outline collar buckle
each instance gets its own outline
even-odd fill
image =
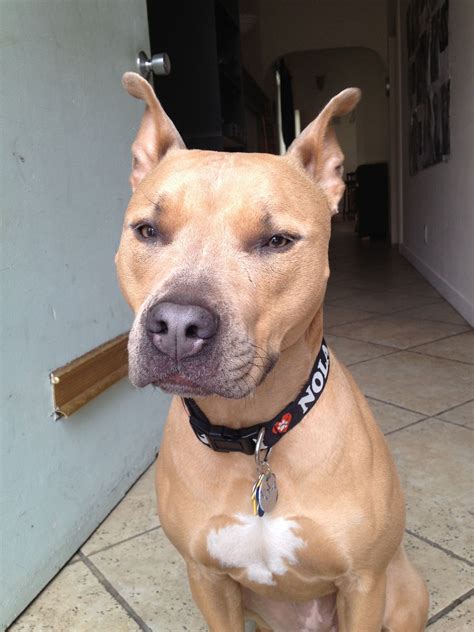
[[[249,455],[255,454],[255,438],[251,436],[243,437],[230,429],[223,426],[213,426],[207,434],[207,439],[209,443],[209,447],[218,452],[242,452]]]
[[[242,452],[248,455],[254,455],[258,431],[250,428],[244,433],[238,430],[231,429],[227,427],[218,425],[211,425],[205,420],[201,419],[190,410],[190,420],[191,426],[198,439],[208,447],[218,452]]]

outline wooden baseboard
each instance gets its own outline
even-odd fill
[[[128,369],[128,355],[127,350],[128,336],[127,332],[95,348],[89,352],[50,373],[50,378],[53,394],[54,413],[55,419],[68,417],[115,383],[127,375]]]

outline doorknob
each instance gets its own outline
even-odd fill
[[[156,75],[169,75],[171,70],[171,65],[169,57],[166,53],[154,54],[150,60],[144,51],[139,51],[136,62],[138,71],[143,77],[147,78],[151,72]]]

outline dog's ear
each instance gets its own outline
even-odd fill
[[[335,214],[344,190],[344,183],[342,179],[344,156],[340,148],[331,122],[334,117],[345,115],[352,111],[360,100],[361,92],[358,88],[347,88],[331,99],[315,120],[306,127],[303,131],[293,142],[288,149],[287,156],[292,160],[296,160],[321,187],[326,195],[331,211]]]
[[[132,169],[130,177],[130,182],[133,192],[140,182],[158,163],[169,150],[179,148],[184,150],[185,146],[180,135],[160,104],[151,85],[141,76],[133,72],[128,72],[123,75],[122,83],[127,92],[134,97],[145,101],[146,107],[137,136],[132,146]]]

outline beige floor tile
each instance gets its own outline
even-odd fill
[[[154,632],[174,632],[181,629],[187,629],[193,632],[204,632],[207,628],[192,599],[187,582],[184,564],[179,555],[169,543],[161,530],[141,536],[134,541],[138,546],[133,547],[129,541],[94,556],[94,563]],[[431,597],[430,615],[434,614],[470,588],[471,573],[469,566],[408,534],[405,541],[410,558],[416,565],[427,582]],[[109,630],[136,630],[135,626],[121,628],[106,610],[98,613],[95,619],[86,619],[87,627],[71,627],[66,629],[88,631],[92,629]],[[49,628],[29,627],[21,630],[36,631],[41,629],[56,631],[64,628]],[[90,625],[93,620],[95,627]]]
[[[327,328],[348,323],[374,318],[375,314],[369,312],[347,308],[340,307],[336,307],[332,305],[326,305],[324,308],[324,327]]]
[[[351,338],[398,348],[405,349],[461,332],[466,329],[463,326],[424,320],[390,317],[385,316],[348,324],[326,327],[327,331],[336,335],[347,336]],[[456,359],[452,354],[451,358]]]
[[[439,415],[439,418],[445,420],[461,424],[469,427],[474,428],[474,399],[460,406],[454,408],[443,414]]]
[[[408,411],[393,405],[382,402],[369,398],[367,398],[369,405],[378,424],[384,434],[397,430],[415,422],[424,417],[424,415]]]
[[[161,528],[92,556],[93,562],[151,629],[155,632],[175,632],[186,629],[192,632],[206,632],[207,628],[191,596],[183,560],[167,539]]]
[[[133,486],[124,498],[116,507],[83,546],[82,551],[87,555],[106,547],[155,527],[159,525],[154,485],[154,465],[152,465]]]
[[[401,289],[388,292],[374,292],[362,291],[357,294],[332,301],[333,305],[340,307],[355,309],[383,314],[390,314],[394,312],[425,305],[434,302],[433,297],[427,297],[414,293],[406,292]]]
[[[472,569],[463,562],[451,557],[442,551],[412,536],[407,534],[404,540],[408,556],[418,569],[427,584],[430,596],[429,617],[433,616],[471,588],[472,584]],[[430,626],[427,631],[432,631]]]
[[[429,627],[429,632],[471,632],[474,628],[474,596],[465,601]]]
[[[72,565],[66,566],[29,607],[17,621],[9,628],[9,632],[89,632],[97,630],[104,632],[132,632],[140,629],[125,611],[105,589],[82,561]]]
[[[409,293],[413,293],[415,286],[419,289],[419,293],[424,296],[437,298],[438,294],[430,285],[423,281],[421,276],[415,272],[409,271],[401,271],[397,269],[391,269],[384,266],[374,271],[371,268],[366,272],[348,274],[340,281],[341,285],[345,285],[370,292],[405,291]]]
[[[343,286],[351,287],[355,290],[369,292],[381,292],[389,290],[387,289],[398,290],[404,288],[414,280],[411,278],[401,278],[397,275],[390,277],[384,270],[380,273],[370,276],[359,274],[347,274],[337,283]]]
[[[410,294],[414,294],[430,298],[440,298],[439,294],[433,286],[427,282],[418,274],[418,278],[414,278],[405,285],[403,287],[403,292]],[[392,289],[388,288],[389,292]]]
[[[326,289],[325,302],[329,303],[335,300],[356,294],[359,292],[356,288],[349,286],[348,287],[336,285],[330,281]]]
[[[469,331],[446,339],[415,347],[413,350],[422,353],[438,357],[446,358],[474,364],[474,331]]]
[[[416,308],[407,310],[400,313],[400,317],[414,318],[426,320],[430,320],[468,326],[468,324],[460,314],[444,300],[440,300],[439,302]]]
[[[471,510],[474,480],[474,469],[472,465],[472,457],[474,445],[474,436],[471,430],[435,419],[429,419],[402,430],[387,437],[388,443],[398,468],[407,502],[407,528],[467,559],[473,558],[473,540]]]
[[[469,400],[472,396],[474,381],[471,368],[458,362],[403,351],[398,353],[374,359],[351,367],[351,372],[364,393],[368,396],[418,412],[433,416],[446,410]]]
[[[333,335],[329,333],[325,335],[325,339],[337,356],[345,365],[349,366],[355,363],[384,355],[396,351],[395,349],[385,346],[378,345]]]

